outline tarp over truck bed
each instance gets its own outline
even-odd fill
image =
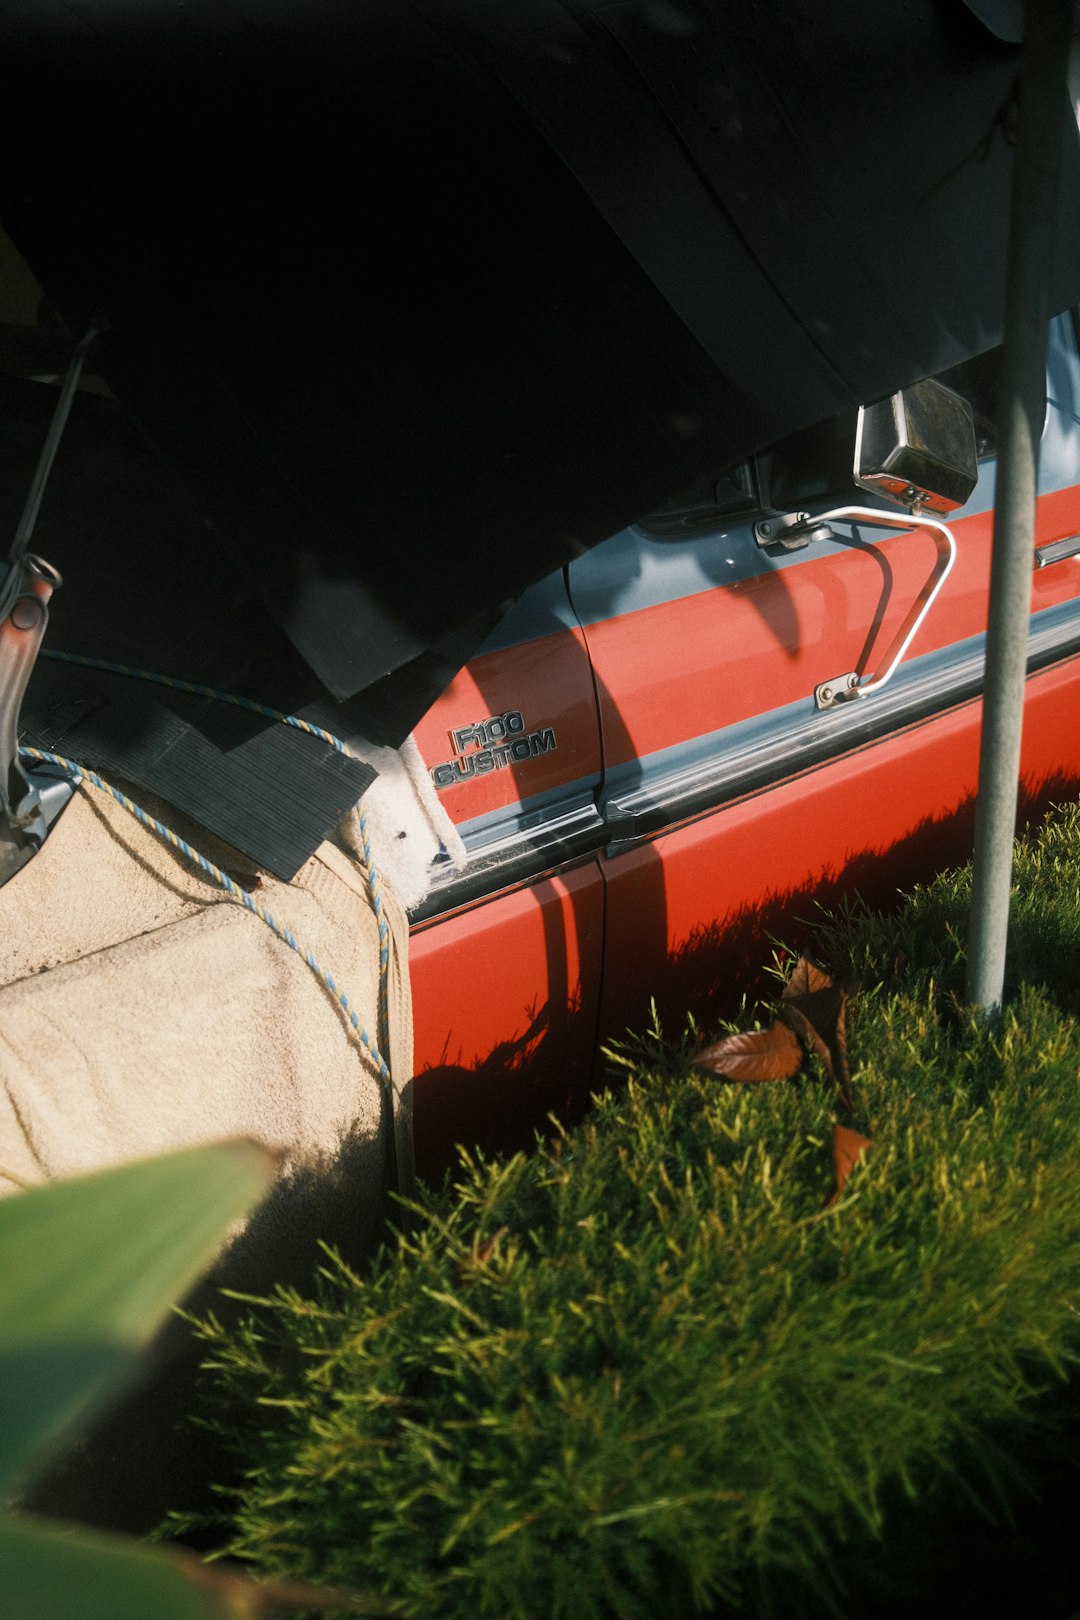
[[[74,332],[104,312],[100,368],[179,473],[226,566],[247,579],[324,690],[402,736],[508,600],[537,578],[681,488],[787,432],[942,368],[1001,340],[1016,52],[956,0],[867,7],[863,0],[446,0],[10,0],[0,17],[0,108],[5,146],[0,219]],[[1074,122],[1068,124],[1054,308],[1080,297],[1080,158]],[[199,591],[168,587],[169,565],[152,556],[164,618],[198,622]],[[118,606],[113,656],[125,656],[125,613]],[[189,636],[186,675],[200,678]]]

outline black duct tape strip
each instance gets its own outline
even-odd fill
[[[152,700],[140,697],[110,702],[66,728],[62,738],[48,733],[48,725],[35,726],[33,710],[27,714],[27,738],[160,796],[271,874],[286,881],[292,878],[375,779],[376,772],[366,763],[342,754],[308,734],[273,722],[234,748],[224,752],[180,716]]]

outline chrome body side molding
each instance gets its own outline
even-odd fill
[[[829,761],[849,751],[924,720],[981,694],[986,638],[981,635],[925,656],[903,668],[888,690],[866,705],[849,704],[816,713],[801,701],[674,750],[669,769],[652,770],[637,788],[612,791],[601,805],[609,836],[606,853],[613,856],[681,821],[709,812],[740,796]],[[1080,602],[1069,602],[1042,611],[1033,619],[1028,658],[1029,674],[1080,650]]]
[[[502,819],[492,825],[462,832],[470,862],[463,873],[454,872],[448,865],[438,874],[426,899],[409,918],[414,927],[563,867],[602,848],[609,835],[603,818],[591,796],[515,816],[512,820]]]
[[[411,919],[414,928],[578,862],[601,851],[613,858],[681,823],[705,815],[747,793],[760,790],[941,713],[982,693],[985,638],[981,635],[908,663],[872,704],[847,704],[818,712],[805,700],[703,737],[636,764],[640,779],[632,786],[622,770],[597,803],[585,794],[463,830],[470,863],[462,874],[446,866]],[[1029,674],[1080,651],[1080,601],[1071,601],[1044,610],[1033,618],[1028,659]]]

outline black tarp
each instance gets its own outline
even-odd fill
[[[882,394],[1001,341],[1016,54],[956,0],[920,0],[874,7],[852,0],[251,0],[7,0],[0,17],[0,219],[74,332],[104,313],[100,368],[178,474],[230,569],[247,579],[328,694],[389,715],[384,731],[405,732],[505,602],[537,578],[681,488],[785,433]],[[1064,170],[1054,307],[1080,297],[1080,164],[1073,120]],[[198,592],[174,588],[150,531],[144,540],[163,615],[199,623]],[[184,675],[203,679],[194,635]]]

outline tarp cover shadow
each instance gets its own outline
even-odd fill
[[[1016,47],[1001,42],[957,0],[874,7],[849,0],[189,0],[183,5],[86,0],[9,0],[0,16],[0,119],[5,134],[0,219],[74,333],[100,312],[109,318],[99,364],[115,390],[180,475],[198,514],[335,700],[378,694],[400,736],[505,605],[531,582],[686,486],[784,434],[943,368],[1001,341]],[[1080,297],[1080,181],[1075,120],[1062,102],[1067,139],[1053,307]],[[162,613],[198,612],[168,589],[168,565],[160,568]]]

